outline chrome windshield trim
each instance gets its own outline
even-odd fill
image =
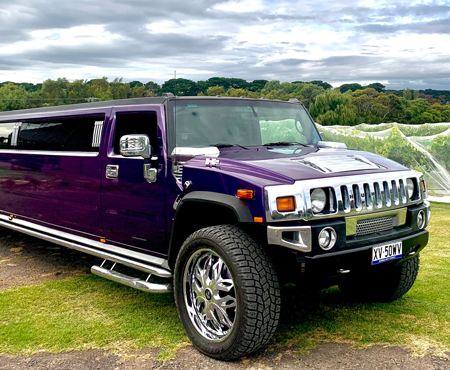
[[[68,233],[64,232],[23,220],[15,218],[11,218],[5,215],[0,215],[0,226],[19,231],[29,235],[33,236],[89,254],[121,263],[127,264],[131,267],[139,269],[143,271],[148,271],[149,266],[146,266],[147,263],[161,268],[157,271],[162,274],[161,269],[168,269],[168,262],[166,259],[137,252],[124,248]],[[170,275],[169,270],[165,273]]]
[[[423,177],[422,173],[412,170],[345,176],[340,176],[309,180],[300,180],[291,185],[281,185],[269,186],[265,188],[265,196],[266,218],[268,222],[280,222],[290,220],[301,220],[306,221],[310,220],[353,216],[397,209],[416,204],[421,204],[426,196],[421,190],[419,185],[418,199],[410,200],[404,195],[404,186],[407,178],[415,178],[418,186]],[[313,214],[311,207],[310,191],[316,188],[329,188],[333,194],[336,207],[326,214]],[[294,196],[296,201],[297,209],[291,212],[278,212],[276,202],[277,197]],[[348,192],[343,194],[342,190]]]

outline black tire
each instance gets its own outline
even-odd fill
[[[250,236],[238,227],[230,225],[222,225],[205,228],[194,232],[183,244],[176,261],[174,279],[175,298],[180,319],[193,345],[204,354],[220,360],[233,360],[257,351],[268,343],[276,330],[280,314],[280,291],[277,276],[271,261],[264,249]],[[227,307],[223,311],[217,307]]]
[[[419,254],[397,266],[381,269],[377,273],[373,273],[368,276],[358,276],[343,281],[339,284],[339,288],[346,294],[353,297],[371,301],[390,302],[400,298],[410,290],[414,283],[418,274],[420,262]]]

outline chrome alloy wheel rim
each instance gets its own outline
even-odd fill
[[[190,258],[184,271],[183,284],[183,292],[186,306],[189,317],[196,330],[206,339],[215,342],[219,342],[225,340],[231,333],[235,323],[237,309],[236,294],[233,279],[230,271],[222,259],[215,253],[208,249],[202,249],[195,252]]]

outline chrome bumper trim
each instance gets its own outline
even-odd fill
[[[311,228],[309,226],[283,227],[267,226],[267,235],[268,243],[273,245],[277,245],[289,248],[295,250],[303,252],[310,252],[312,248]]]

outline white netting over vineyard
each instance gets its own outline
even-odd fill
[[[382,155],[413,169],[423,172],[427,183],[430,194],[435,199],[450,200],[450,123],[443,123],[416,125],[410,125],[395,123],[372,125],[363,124],[351,127],[347,126],[323,126],[316,124],[324,140],[342,142],[346,144],[349,149],[364,150]]]

